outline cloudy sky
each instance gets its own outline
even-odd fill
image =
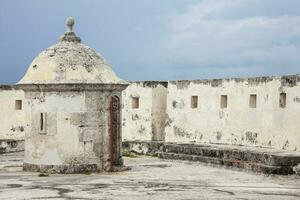
[[[300,73],[300,0],[125,0],[29,0],[25,1],[15,0],[0,0],[0,83],[15,83],[21,78],[32,61],[39,52],[58,41],[59,36],[65,32],[65,20],[69,15],[75,18],[75,31],[84,43],[100,52],[108,61],[119,76],[127,80],[161,80],[239,77]]]

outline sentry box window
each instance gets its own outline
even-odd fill
[[[40,132],[41,134],[45,134],[46,132],[46,113],[40,113],[40,117],[39,115],[40,119],[40,125],[39,123],[40,127],[39,125]]]

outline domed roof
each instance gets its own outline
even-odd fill
[[[65,34],[61,37],[59,42],[41,52],[33,61],[23,78],[17,84],[28,84],[73,83],[108,83],[117,84],[128,83],[116,76],[116,75],[103,57],[93,49],[81,43],[80,38],[76,36],[72,29],[74,24],[73,18],[67,18],[67,25],[68,28]]]

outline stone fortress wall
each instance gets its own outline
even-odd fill
[[[161,141],[178,143],[211,144],[226,144],[269,147],[277,149],[300,151],[300,75],[292,75],[290,76],[281,76],[250,78],[232,79],[196,80],[164,81],[160,82],[154,81],[143,81],[133,82],[122,94],[122,123],[123,141]],[[15,140],[22,140],[24,136],[24,128],[26,128],[26,117],[24,113],[24,92],[16,86],[1,85],[0,90],[0,116],[2,121],[0,128],[0,141]],[[1,143],[2,149],[5,144]]]
[[[167,88],[167,82],[145,81],[143,82],[133,82],[123,91],[122,95],[123,103],[122,116],[122,120],[123,140],[127,140],[131,141],[136,140],[143,140],[147,141],[156,140],[164,140],[164,133],[166,118]]]
[[[0,85],[0,117],[1,121],[0,132],[0,153],[5,152],[19,151],[24,149],[24,143],[26,123],[25,120],[26,118],[24,110],[22,109],[25,95],[24,96],[24,91],[19,89],[18,86],[8,85]]]
[[[223,144],[253,146],[268,147],[284,150],[300,151],[300,75],[292,75],[290,76],[282,76],[247,78],[221,79],[205,80],[186,80],[162,82],[140,82],[132,83],[123,93],[124,104],[123,111],[123,141],[142,140],[163,140],[164,142],[179,143],[206,144]],[[155,125],[162,126],[156,122],[161,122],[162,119],[165,125],[164,130],[156,132]],[[134,108],[132,104],[135,99],[134,97],[139,97],[139,108]],[[155,98],[153,92],[159,90],[156,88],[166,88],[159,91],[159,99]],[[159,116],[153,115],[153,109],[161,110]],[[153,105],[162,105],[159,108]],[[157,133],[162,135],[154,137]],[[155,104],[152,102],[156,100]]]
[[[20,102],[24,102],[24,92],[21,90],[16,86],[4,85],[0,85],[0,117],[1,121],[0,132],[0,139],[6,139],[23,140],[25,135],[24,131],[26,126],[25,121],[26,116],[22,108],[23,107],[25,106]]]
[[[170,81],[168,85],[167,112],[167,121],[165,130],[167,142],[190,143],[225,144],[271,147],[277,149],[296,150],[300,151],[300,76],[296,75],[295,76],[267,77],[236,79],[210,80],[188,81]],[[198,104],[194,104],[192,97]]]

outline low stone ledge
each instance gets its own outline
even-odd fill
[[[24,145],[25,147],[24,140],[18,140],[4,139],[0,139],[0,154],[6,153],[19,152],[24,151]]]
[[[91,173],[100,172],[96,164],[84,164],[64,165],[41,165],[26,163],[24,161],[23,166],[23,171],[36,172],[46,173],[53,174],[59,174],[57,173],[64,174],[74,174],[87,173]]]
[[[128,152],[132,152],[140,154],[146,154],[148,153],[153,154],[163,150],[164,146],[164,142],[158,141],[126,141],[122,142],[122,147],[123,151]]]
[[[268,165],[284,165],[291,166],[297,165],[300,161],[300,152],[294,152],[280,151],[273,149],[264,148],[256,147],[235,146],[225,145],[206,145],[184,144],[174,144],[166,143],[164,146],[164,152],[178,153],[181,154],[195,155],[220,158],[233,160],[254,161]]]
[[[293,170],[291,166],[277,166],[265,165],[260,163],[254,162],[250,162],[238,160],[230,160],[211,157],[199,156],[184,154],[167,153],[161,152],[163,153],[159,153],[159,158],[166,159],[182,160],[195,161],[225,166],[244,169],[250,171],[258,172],[266,174],[275,174],[284,175],[293,174]]]
[[[279,174],[284,175],[296,173],[300,173],[300,170],[296,166],[300,161],[300,152],[294,151],[296,152],[282,151],[273,149],[256,147],[236,146],[225,145],[189,144],[166,143],[153,141],[125,141],[123,144],[123,151],[132,152],[145,154],[152,153],[158,154],[160,158],[169,159],[175,159],[195,161],[240,168],[257,172],[261,172],[267,174]]]

